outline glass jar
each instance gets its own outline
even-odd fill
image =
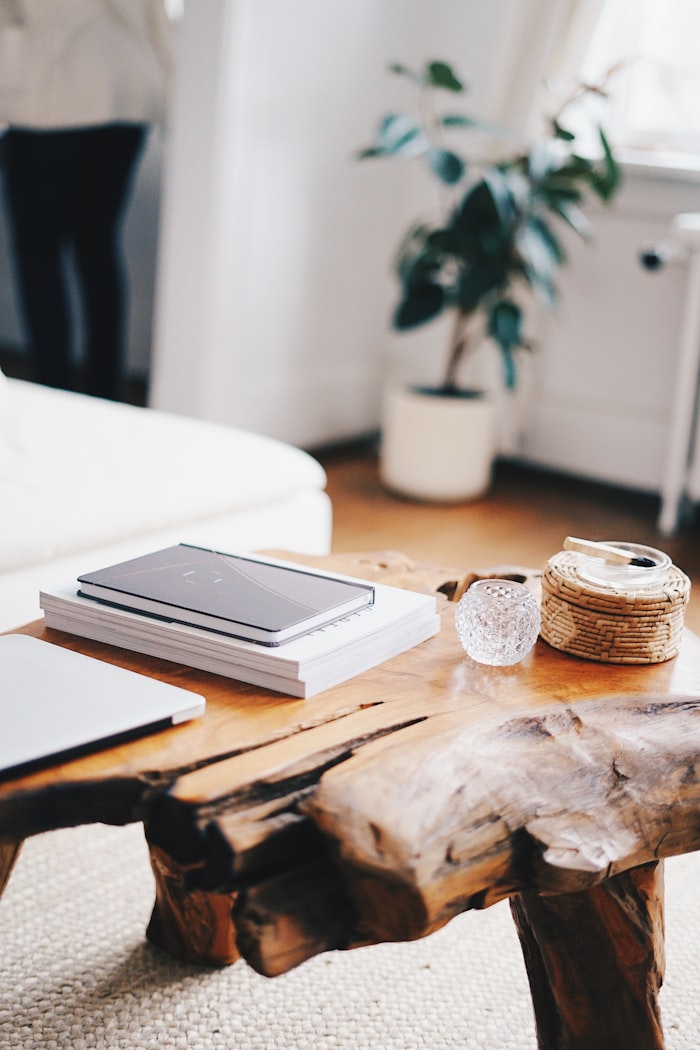
[[[459,601],[455,614],[455,626],[460,641],[467,654],[476,662],[496,666],[507,666],[520,662],[530,651],[536,642],[540,628],[540,611],[538,603],[531,591],[525,585],[505,579],[483,579],[472,584]]]

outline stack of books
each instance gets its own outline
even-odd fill
[[[311,697],[425,641],[439,631],[440,619],[432,596],[270,559],[226,554],[182,544],[85,575],[65,588],[40,591],[46,626],[303,698]]]

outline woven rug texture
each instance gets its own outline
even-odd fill
[[[459,917],[442,930],[422,941],[327,953],[276,979],[262,978],[241,961],[229,967],[215,969],[176,962],[143,939],[153,900],[153,881],[141,827],[116,828],[97,825],[44,834],[26,842],[0,905],[1,982],[0,991],[0,1050],[90,1050],[98,1048],[202,1050],[537,1050],[525,969],[507,903]],[[661,999],[667,1050],[697,1050],[700,1045],[700,960],[696,945],[700,928],[699,855],[671,859],[666,866],[667,973]]]

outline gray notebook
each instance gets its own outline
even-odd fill
[[[367,582],[256,557],[232,554],[186,544],[179,544],[79,576],[80,592],[83,596],[171,621],[199,627],[266,645],[280,645],[365,608],[374,601],[374,587]]]
[[[59,758],[66,758],[196,717],[204,713],[205,699],[198,694],[29,636],[11,635],[0,636],[0,771],[16,771]]]

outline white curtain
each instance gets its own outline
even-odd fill
[[[500,60],[503,78],[496,97],[494,115],[505,125],[526,132],[537,132],[540,116],[554,109],[553,92],[567,95],[575,83],[586,50],[606,0],[523,0],[512,6],[510,19],[501,49]]]
[[[564,98],[569,97],[576,83],[583,58],[606,0],[514,0],[504,24],[497,55],[498,71],[492,90],[493,119],[499,123],[520,133],[525,140],[536,137],[541,132],[544,120],[556,112]],[[495,400],[500,403],[498,446],[503,453],[517,455],[522,448],[539,382],[536,356],[525,355],[519,363],[518,387],[515,392],[503,391],[499,360],[485,347],[478,362],[480,382],[489,387]],[[535,343],[542,345],[551,319],[542,311],[531,309],[528,326]],[[496,151],[500,146],[497,140],[493,145]]]

